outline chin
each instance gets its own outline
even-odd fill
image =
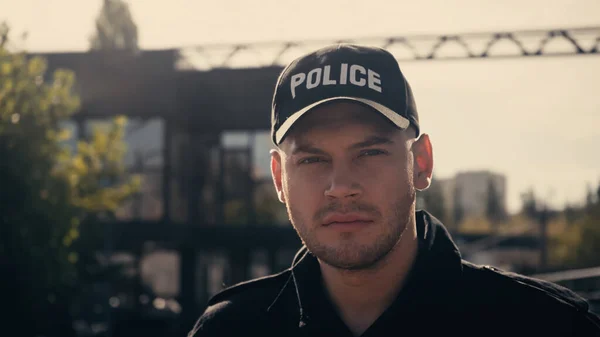
[[[380,248],[376,243],[366,244],[357,242],[353,243],[346,242],[337,244],[325,245],[318,245],[314,247],[307,246],[312,253],[321,261],[335,268],[350,270],[354,270],[367,269],[377,264],[380,260],[386,256],[389,250]]]
[[[322,260],[322,261],[333,267],[337,269],[352,271],[364,270],[373,269],[377,264],[378,260],[366,260],[344,259],[336,259],[332,261],[328,261]]]

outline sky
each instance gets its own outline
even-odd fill
[[[489,170],[506,175],[509,211],[516,211],[520,204],[519,194],[530,187],[554,206],[582,202],[588,183],[597,186],[600,181],[600,89],[600,55],[523,59],[402,62],[401,66],[414,91],[423,131],[430,135],[433,143],[436,175],[442,179],[467,170]],[[600,26],[600,0],[567,1],[549,0],[494,0],[364,1],[340,0],[266,1],[129,0],[130,8],[139,30],[140,48],[145,49],[160,49],[217,43],[221,44],[258,41],[293,41],[430,34]],[[6,20],[16,33],[29,32],[25,47],[32,51],[86,51],[102,0],[0,0],[0,21]],[[263,166],[268,158],[266,154],[258,156]]]

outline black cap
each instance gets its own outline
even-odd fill
[[[350,44],[340,44],[325,47],[292,61],[282,72],[276,85],[272,103],[272,114],[271,131],[274,144],[279,145],[294,123],[305,113],[322,104],[336,100],[354,101],[367,105],[384,116],[400,129],[407,129],[411,124],[419,135],[418,114],[410,86],[402,73],[395,57],[390,53],[382,48],[362,46]]]

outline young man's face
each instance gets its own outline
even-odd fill
[[[415,141],[412,130],[401,131],[379,114],[360,104],[343,102],[330,104],[320,107],[309,113],[297,122],[278,150],[272,152],[272,173],[280,200],[285,203],[291,222],[310,251],[323,261],[335,267],[346,269],[359,269],[368,268],[381,259],[395,246],[410,220],[414,216],[415,198],[415,188],[422,189],[428,186],[432,168],[431,149],[427,135]]]

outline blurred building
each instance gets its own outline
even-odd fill
[[[489,192],[493,192],[498,203],[500,212],[506,214],[507,197],[506,194],[506,176],[489,171],[466,171],[457,173],[454,177],[438,180],[436,183],[440,185],[441,192],[444,200],[444,205],[448,214],[454,214],[459,207],[463,217],[478,216],[485,216],[488,208]],[[489,189],[493,186],[492,190]]]
[[[288,223],[284,205],[278,202],[272,183],[269,166],[270,130],[270,107],[273,86],[282,68],[278,66],[240,69],[214,68],[202,71],[181,69],[178,65],[181,58],[179,50],[149,50],[133,54],[120,52],[50,53],[41,55],[48,61],[48,75],[61,67],[74,71],[76,79],[75,89],[81,100],[81,107],[67,126],[75,137],[66,144],[76,150],[76,141],[90,137],[94,129],[107,127],[116,115],[125,115],[128,120],[124,136],[126,145],[125,163],[128,173],[142,177],[142,191],[117,212],[116,219],[101,225],[105,248],[100,254],[110,261],[113,256],[126,256],[131,271],[126,282],[90,286],[86,297],[97,318],[105,321],[94,323],[96,328],[110,326],[116,312],[145,313],[176,313],[184,334],[190,328],[210,297],[225,287],[252,278],[276,272],[288,267],[294,254],[301,244],[295,232]],[[82,226],[82,236],[99,229]]]
[[[465,221],[478,222],[489,217],[492,212],[499,216],[506,215],[506,177],[501,174],[483,170],[458,172],[455,176],[444,179],[435,179],[427,193],[434,193],[419,200],[419,207],[430,210],[434,210],[436,216],[442,218],[447,227],[454,237],[464,258],[477,264],[492,265],[508,270],[515,271],[526,269],[535,269],[540,263],[540,245],[539,238],[531,235],[502,235],[491,232],[476,234],[467,234],[461,230],[461,224]],[[428,200],[431,203],[441,203],[442,207],[427,204]]]

